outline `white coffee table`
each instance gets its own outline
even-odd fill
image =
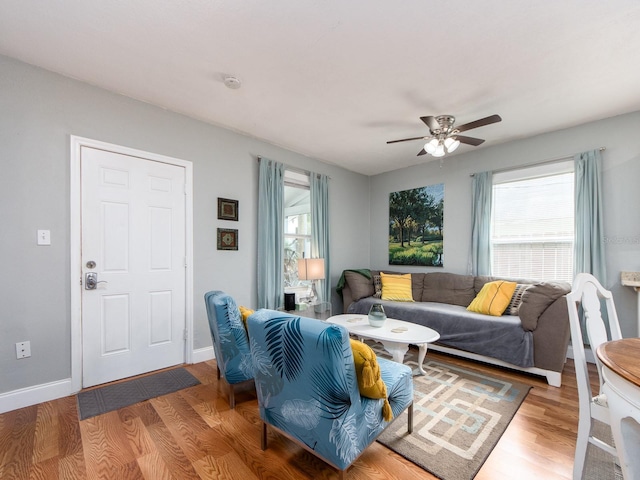
[[[428,344],[437,341],[441,335],[434,330],[414,323],[388,318],[383,327],[374,327],[368,324],[368,315],[358,314],[342,314],[329,317],[326,322],[343,326],[352,334],[362,338],[372,339],[384,346],[385,350],[391,354],[394,361],[402,364],[410,343],[419,347],[418,360],[418,368],[421,374],[425,374],[422,364],[426,355]]]

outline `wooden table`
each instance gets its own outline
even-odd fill
[[[327,319],[326,322],[344,326],[350,333],[359,337],[371,339],[383,345],[386,351],[392,355],[393,360],[399,363],[403,363],[405,355],[410,344],[418,346],[418,368],[421,374],[426,375],[422,365],[427,352],[428,343],[436,342],[440,336],[435,330],[414,323],[388,318],[382,327],[374,327],[369,324],[367,315],[357,314],[343,314],[333,316]]]
[[[625,480],[640,479],[640,414],[640,338],[628,338],[619,340],[607,342],[599,346],[596,353],[603,366],[602,370],[604,382],[602,390],[606,394],[611,418],[611,427],[621,466]]]

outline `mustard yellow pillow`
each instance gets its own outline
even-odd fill
[[[373,350],[367,345],[362,342],[356,340],[350,339],[359,389],[361,395],[373,399],[384,399],[382,413],[385,421],[391,421],[393,418],[393,413],[388,401],[386,385],[381,377],[380,368],[377,362],[377,358]]]
[[[385,300],[398,301],[413,302],[412,291],[412,285],[411,274],[397,275],[399,274],[386,274],[382,272],[380,274],[381,278],[382,288],[381,300]]]
[[[239,306],[240,313],[245,327],[245,331],[247,328],[247,319],[248,317],[256,311],[249,309],[243,306]]]
[[[509,304],[516,288],[516,282],[499,281],[487,282],[468,307],[467,310],[474,312],[495,316],[501,316]]]

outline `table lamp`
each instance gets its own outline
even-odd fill
[[[316,280],[321,280],[325,278],[324,263],[324,259],[320,258],[312,259],[307,259],[303,258],[298,260],[298,278],[301,280],[311,280],[311,294],[308,299],[310,303],[314,303],[318,297],[316,287]]]

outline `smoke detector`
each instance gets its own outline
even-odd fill
[[[223,78],[224,83],[228,88],[233,89],[239,89],[241,86],[241,81],[236,77],[229,75],[228,75]]]

